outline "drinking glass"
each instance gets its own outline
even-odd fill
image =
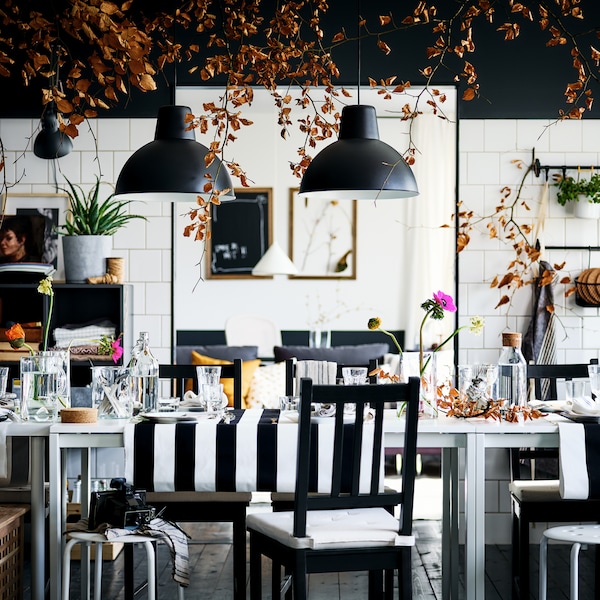
[[[202,387],[202,394],[206,407],[209,418],[220,418],[224,413],[224,409],[227,405],[227,399],[223,395],[223,384],[204,384]]]
[[[180,400],[179,397],[158,397],[158,412],[174,412],[178,410]]]
[[[600,402],[600,365],[594,364],[589,364],[588,367],[588,371],[592,397],[596,402]]]
[[[299,396],[291,396],[287,395],[285,396],[280,396],[279,398],[280,408],[281,412],[293,412],[293,411],[297,412],[299,409],[299,403],[300,399]]]
[[[196,369],[198,384],[198,389],[201,390],[204,384],[215,385],[220,384],[221,370],[221,366],[197,366]]]
[[[367,380],[368,372],[368,368],[364,367],[342,367],[342,373],[344,385],[359,385],[366,384]]]
[[[21,394],[20,415],[22,420],[27,421],[31,420],[44,422],[57,420],[59,403],[59,399],[64,396],[66,388],[66,376],[59,359],[55,356],[47,356],[35,355],[20,358]]]
[[[9,372],[9,367],[0,367],[0,398],[3,398],[5,396],[7,387]]]
[[[565,380],[565,393],[567,402],[571,402],[579,400],[581,401],[585,394],[585,389],[587,381],[586,379],[578,378],[578,379]]]

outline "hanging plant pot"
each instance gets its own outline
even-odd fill
[[[66,283],[85,283],[87,278],[103,276],[106,272],[106,258],[110,255],[111,247],[111,236],[101,235],[62,236]]]
[[[600,219],[600,204],[591,202],[589,201],[589,197],[579,193],[577,201],[573,203],[573,215],[578,218],[591,219]]]

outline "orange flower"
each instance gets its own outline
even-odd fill
[[[25,334],[23,329],[21,325],[16,322],[12,327],[5,332],[6,337],[9,341],[10,345],[13,349],[19,349],[24,347],[28,349],[33,356],[34,350],[29,345],[25,343]]]
[[[22,327],[19,323],[15,323],[11,328],[7,330],[5,334],[12,348],[17,349],[21,348],[25,343],[25,335],[24,331]]]

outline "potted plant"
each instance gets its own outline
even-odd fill
[[[68,189],[63,189],[69,195],[70,205],[67,211],[67,222],[56,229],[63,235],[63,246],[66,281],[70,283],[84,283],[87,278],[102,276],[106,271],[106,261],[111,249],[111,236],[133,219],[145,219],[144,216],[126,213],[126,208],[130,201],[115,201],[112,193],[101,201],[100,197],[101,178],[96,177],[96,182],[86,195],[81,186],[72,183],[66,178]]]
[[[573,207],[573,215],[582,218],[600,218],[600,174],[593,174],[589,180],[570,177],[563,177],[556,185],[558,186],[557,199],[558,203],[564,206],[569,202],[574,202]]]

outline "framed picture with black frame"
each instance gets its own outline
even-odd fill
[[[211,236],[207,243],[207,279],[224,278],[235,279],[252,277],[252,269],[268,249],[272,241],[272,188],[242,188],[235,190],[236,199],[211,206],[210,228]]]

